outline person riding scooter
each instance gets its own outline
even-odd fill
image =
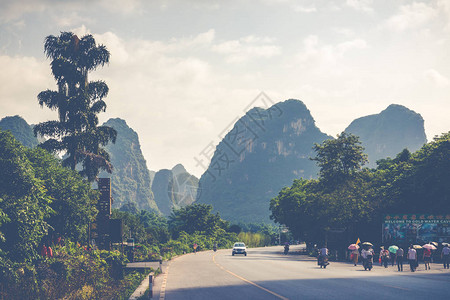
[[[365,270],[369,269],[369,271],[372,269],[373,265],[373,258],[374,252],[372,248],[367,246],[363,248],[363,249],[361,252],[361,256],[363,259],[363,266]]]
[[[217,243],[214,243],[213,247],[213,251],[216,252],[217,250]]]
[[[328,256],[329,252],[327,248],[325,246],[319,250],[318,261],[318,265],[322,268],[326,268],[327,265],[329,265],[328,260]]]
[[[289,243],[286,243],[284,246],[284,254],[287,255],[289,251],[289,246],[290,248]]]

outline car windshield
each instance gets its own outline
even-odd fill
[[[235,243],[234,247],[245,247],[245,244],[243,243]]]

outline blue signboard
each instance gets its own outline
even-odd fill
[[[430,242],[450,242],[450,214],[442,215],[416,214],[389,214],[384,216],[384,219],[382,233],[382,239],[383,243],[402,244],[422,244]]]

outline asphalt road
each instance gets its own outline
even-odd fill
[[[442,265],[431,264],[432,271],[425,271],[422,264],[415,273],[409,272],[409,266],[404,265],[404,272],[398,272],[396,267],[384,268],[376,265],[372,271],[364,271],[361,265],[355,266],[349,263],[337,263],[333,262],[325,269],[320,269],[315,260],[305,256],[295,255],[282,255],[283,247],[274,247],[248,249],[248,256],[231,256],[231,250],[208,251],[185,255],[177,258],[170,263],[162,275],[164,280],[161,289],[160,300],[194,299],[196,300],[209,299],[355,299],[359,298],[374,299],[448,299],[450,295],[450,271],[443,269]],[[297,246],[291,246],[291,251],[295,251]]]

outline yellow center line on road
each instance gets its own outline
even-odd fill
[[[267,292],[271,294],[280,299],[286,300],[290,300],[289,299],[274,292],[257,284],[238,275],[228,270],[218,263],[216,262],[215,257],[218,253],[216,253],[213,257],[212,259],[215,264],[221,269],[235,277],[258,288]]]
[[[387,285],[385,285],[383,286],[387,287],[403,290],[409,290],[411,289],[399,287],[395,286]]]

